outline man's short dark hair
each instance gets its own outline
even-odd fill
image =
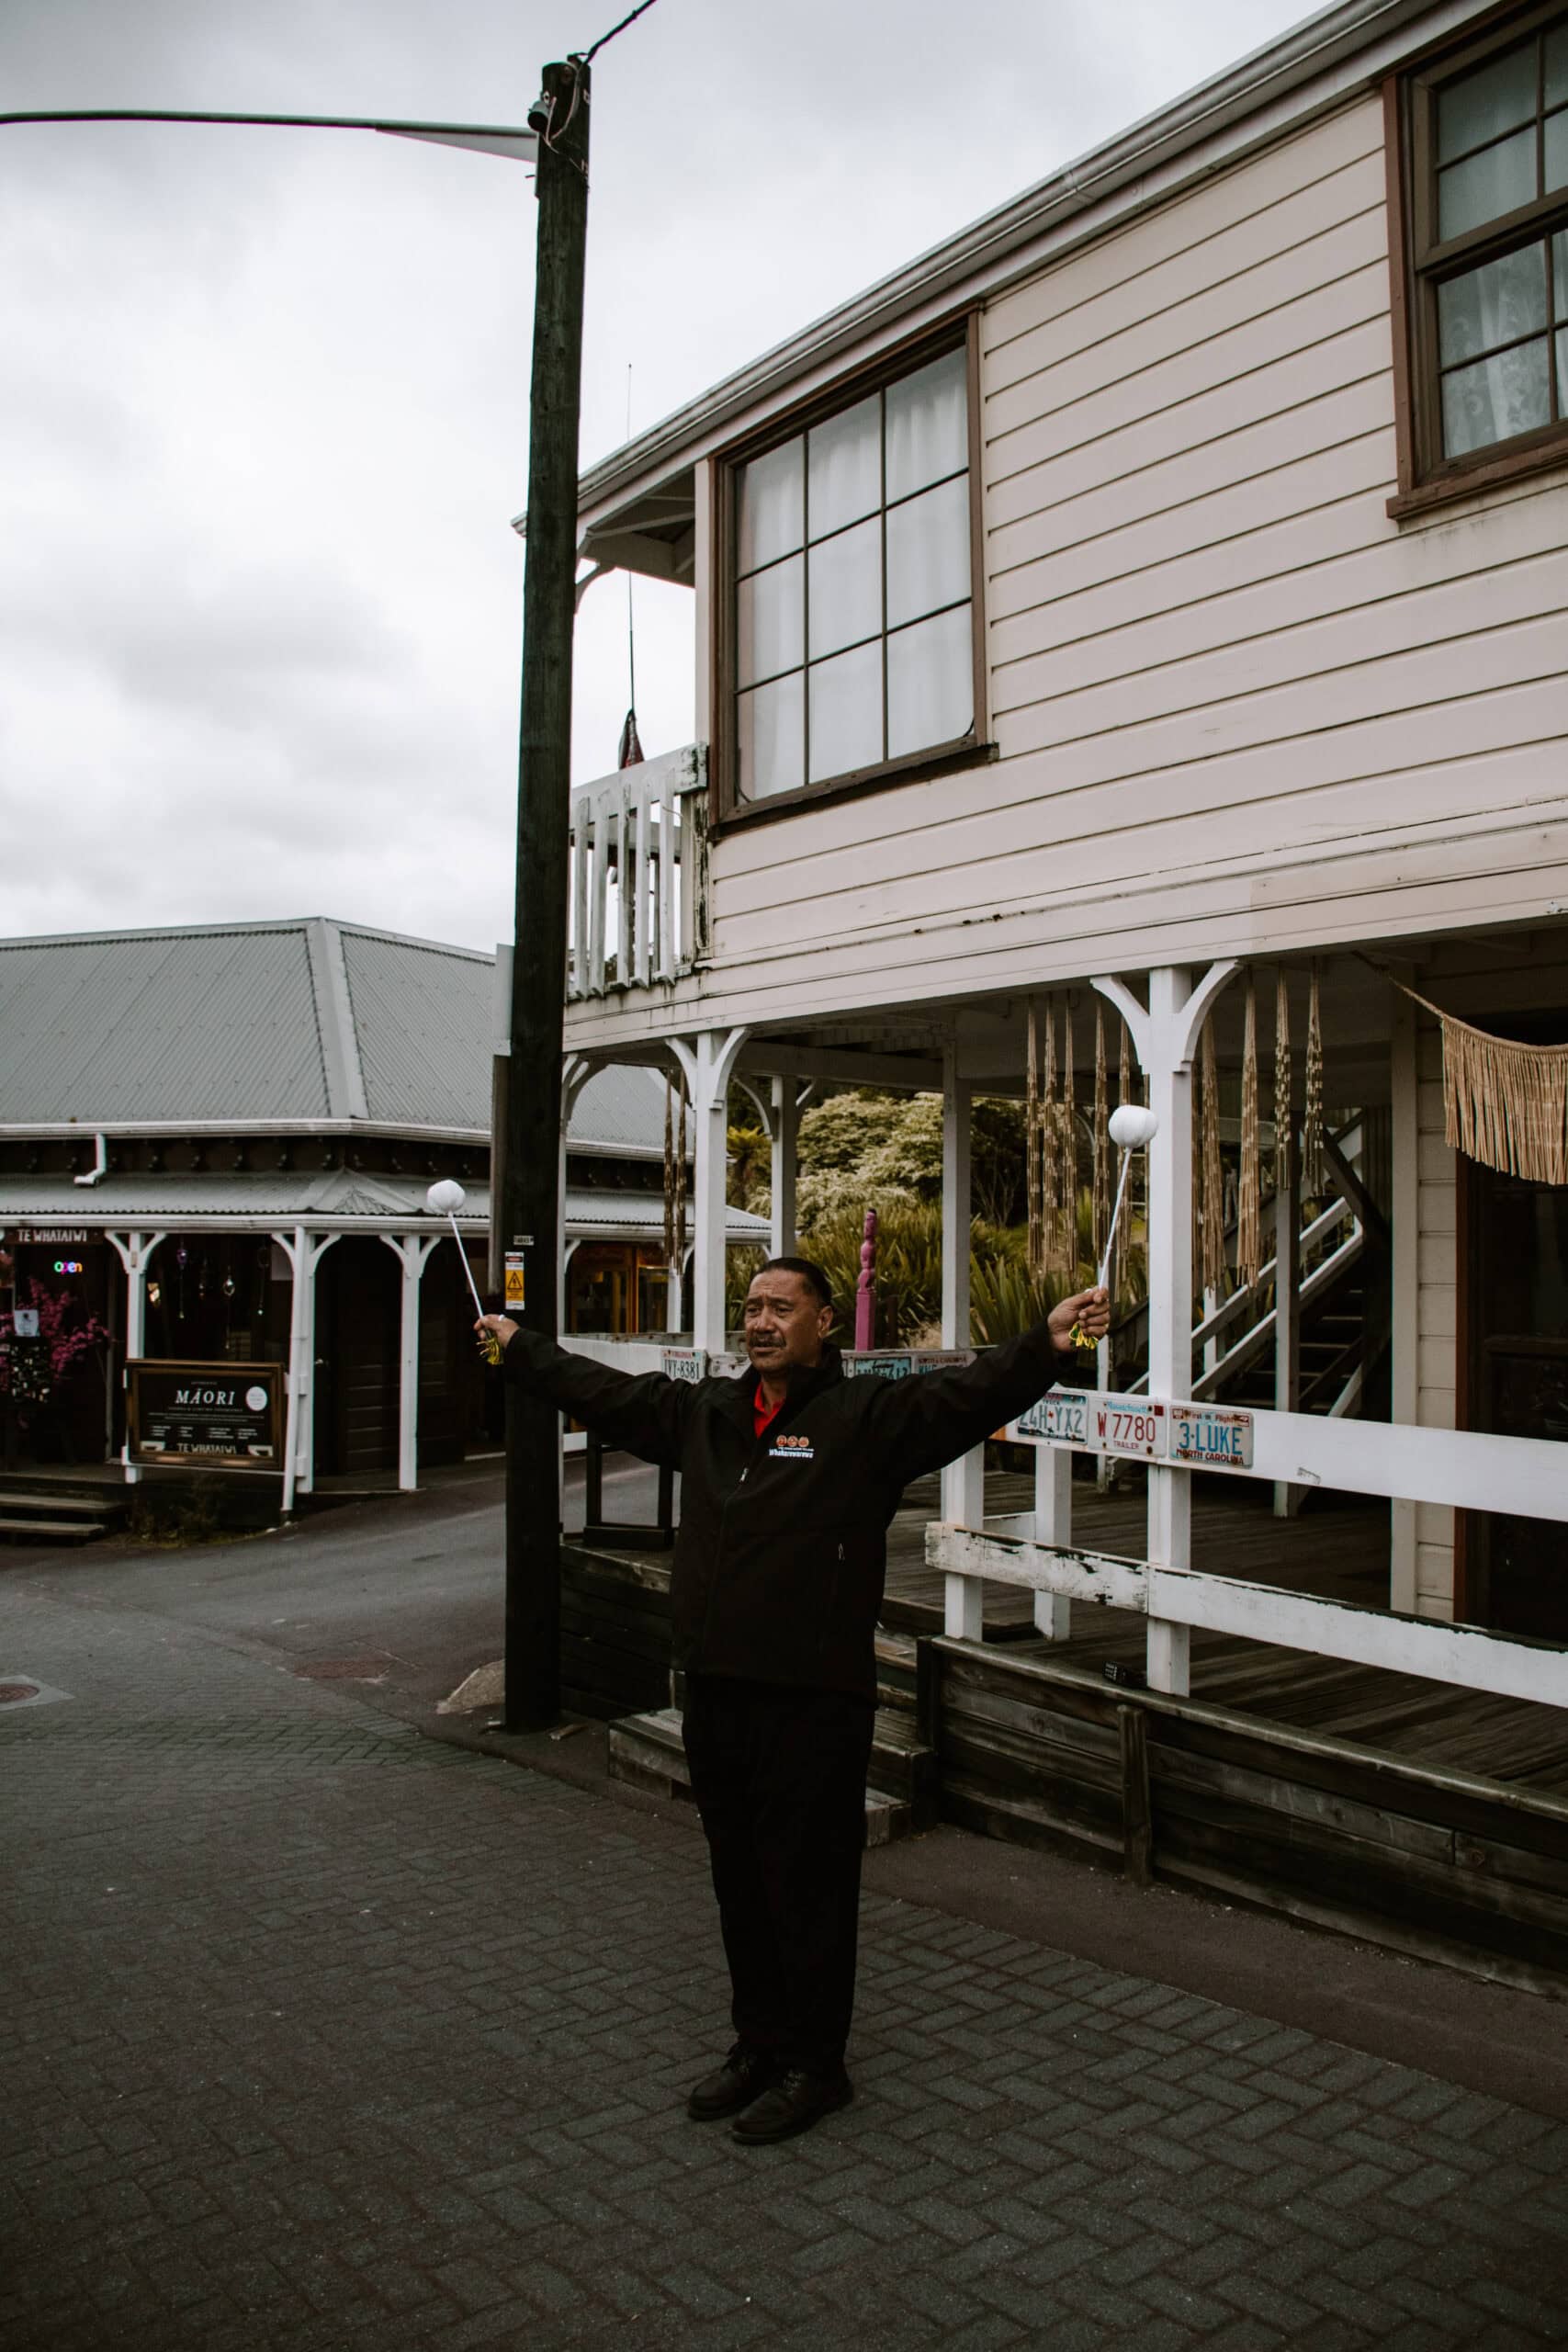
[[[758,1271],[759,1275],[777,1271],[787,1272],[798,1277],[818,1298],[821,1306],[832,1310],[834,1306],[829,1278],[822,1268],[814,1261],[796,1256],[783,1256],[767,1261]]]

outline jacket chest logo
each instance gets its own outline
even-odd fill
[[[814,1458],[814,1448],[808,1437],[800,1434],[782,1433],[770,1449],[770,1458],[790,1460],[810,1460]]]

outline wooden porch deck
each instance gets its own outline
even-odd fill
[[[1568,1712],[1199,1630],[1191,1637],[1192,1699],[1390,1754],[1427,1768],[1463,1773],[1568,1799]],[[1273,1518],[1267,1487],[1216,1488],[1218,1482],[1199,1480],[1192,1505],[1192,1562],[1202,1570],[1367,1607],[1388,1605],[1388,1505],[1312,1500],[1293,1521]],[[985,1638],[1008,1645],[1008,1656],[1101,1674],[1106,1664],[1143,1665],[1145,1621],[1132,1612],[1074,1603],[1072,1640],[1047,1644],[1033,1636],[1032,1595],[1017,1588],[986,1586]],[[930,1635],[942,1631],[942,1577],[924,1566],[924,1524],[940,1511],[935,1478],[914,1487],[890,1533],[886,1623],[893,1630]],[[1135,1559],[1145,1555],[1144,1489],[1103,1496],[1087,1482],[1074,1482],[1073,1539],[1096,1551]],[[1031,1509],[1031,1479],[992,1473],[987,1479],[987,1514]]]

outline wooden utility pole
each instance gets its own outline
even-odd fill
[[[588,187],[590,74],[584,61],[547,65],[540,107],[529,119],[539,129],[537,254],[531,396],[511,1044],[502,1163],[503,1249],[523,1258],[525,1293],[518,1319],[552,1340],[557,1336],[560,1234],[560,1148],[580,395]],[[537,1729],[559,1713],[559,1439],[557,1408],[509,1386],[506,1398],[506,1554],[503,1718],[507,1730]]]

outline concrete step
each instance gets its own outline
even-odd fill
[[[103,1521],[74,1518],[28,1519],[12,1512],[0,1511],[0,1542],[49,1542],[77,1544],[102,1538],[108,1531]]]
[[[96,1518],[107,1523],[118,1515],[122,1517],[128,1509],[127,1499],[116,1490],[96,1493],[18,1486],[0,1487],[0,1514],[29,1513],[41,1518]]]
[[[668,1798],[691,1799],[690,1776],[682,1739],[680,1714],[672,1708],[612,1722],[607,1735],[610,1777]],[[865,1803],[866,1845],[874,1848],[911,1834],[923,1821],[917,1821],[918,1804],[879,1785],[867,1785]],[[917,1769],[895,1740],[886,1751],[890,1765],[907,1774],[913,1785]],[[879,1753],[874,1746],[873,1772],[878,1771]],[[931,1771],[934,1776],[935,1759],[931,1755]]]

